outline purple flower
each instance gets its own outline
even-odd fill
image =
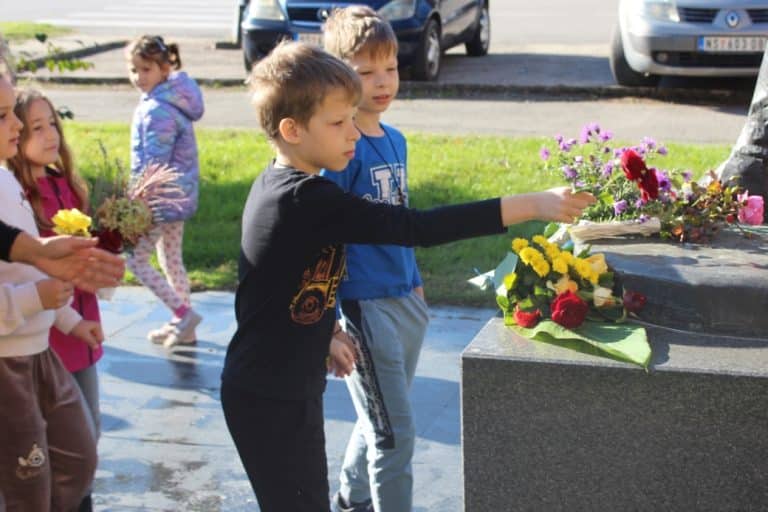
[[[608,154],[612,152],[611,148],[607,146],[605,146],[602,151],[604,152],[602,153]]]
[[[589,142],[591,134],[590,130],[589,125],[585,125],[582,129],[580,133],[579,141],[581,144],[585,144]]]
[[[570,145],[568,141],[563,141],[559,142],[559,149],[564,152],[569,152],[571,148],[572,144],[571,143]]]
[[[574,182],[574,184],[577,188],[581,188],[586,186],[586,184],[584,181],[578,180]]]
[[[573,168],[567,165],[566,165],[562,167],[562,171],[566,179],[571,180],[577,178],[578,174]]]
[[[623,213],[628,208],[628,204],[626,200],[622,199],[620,200],[615,202],[613,206],[614,206],[614,211],[617,216]]]
[[[603,167],[601,174],[603,178],[610,178],[613,172],[614,168],[614,164],[611,162],[607,162]]]
[[[563,142],[564,139],[563,135],[559,134],[558,133],[555,137],[555,141],[559,144],[562,142]]]
[[[688,170],[686,170],[682,172],[682,176],[684,180],[686,183],[691,181],[692,179],[692,171]]]
[[[604,131],[599,133],[599,138],[602,142],[606,142],[612,138],[613,136],[612,132],[608,131]]]
[[[655,140],[649,137],[644,137],[642,140],[642,145],[646,147],[646,148],[650,150],[655,148],[657,144]]]
[[[598,123],[596,122],[592,122],[588,124],[588,130],[595,134],[599,134],[600,132],[600,127]]]
[[[651,219],[650,218],[649,216],[645,214],[642,214],[638,217],[637,222],[642,224],[643,223],[644,223]]]
[[[664,146],[660,146],[657,148],[657,152],[658,154],[663,156],[668,154],[668,151],[666,147]]]
[[[656,175],[660,190],[668,192],[671,188],[671,181],[667,173],[661,170],[654,169]]]
[[[577,142],[577,140],[573,138],[569,138],[567,142],[568,143],[570,147],[571,146],[575,145]]]
[[[577,164],[582,164],[583,162],[583,156],[579,155],[578,155],[574,157],[574,162]]]
[[[647,203],[641,198],[639,198],[635,203],[635,208],[641,208]]]
[[[539,153],[540,157],[543,161],[547,161],[550,157],[550,152],[548,148],[544,147],[542,147]]]
[[[618,149],[614,149],[613,154],[614,152],[614,157],[619,158],[624,153],[627,148],[616,148]]]

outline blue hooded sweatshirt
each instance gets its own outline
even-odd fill
[[[183,190],[185,199],[175,204],[161,201],[152,208],[157,222],[170,222],[186,220],[196,212],[198,201],[199,174],[198,151],[192,123],[202,117],[204,110],[202,94],[196,82],[184,72],[178,72],[170,75],[168,79],[142,95],[134,114],[131,132],[131,176],[133,180],[140,175],[150,163],[165,164],[175,169],[180,175],[176,184]]]

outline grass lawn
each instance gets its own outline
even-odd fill
[[[251,130],[197,129],[201,166],[201,193],[198,214],[187,223],[184,244],[184,260],[196,289],[215,288],[231,289],[235,287],[241,211],[251,183],[271,157],[271,150],[264,137]],[[421,134],[407,134],[409,139],[409,181],[412,206],[422,208],[507,194],[538,190],[563,184],[556,177],[543,172],[538,154],[539,148],[550,139],[528,138],[438,136]],[[493,297],[476,290],[464,281],[474,276],[473,268],[483,271],[493,269],[509,247],[512,234],[452,243],[427,249],[417,249],[417,257],[429,302],[494,307]],[[81,173],[91,179],[105,171],[98,141],[103,143],[112,158],[128,163],[129,128],[127,124],[93,124],[67,122],[67,139],[74,150]],[[663,168],[690,168],[698,174],[715,167],[727,157],[731,147],[724,145],[684,145],[670,144],[668,157],[663,160]],[[532,223],[510,230],[537,232],[539,227]]]
[[[50,37],[69,33],[73,31],[68,28],[45,24],[21,21],[16,21],[12,22],[0,22],[0,33],[6,39],[12,42],[20,42],[25,40],[34,38],[36,34],[45,34]]]

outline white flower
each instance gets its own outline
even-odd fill
[[[611,306],[615,305],[615,299],[613,296],[611,289],[599,286],[594,288],[593,295],[593,301],[596,307],[601,308],[599,307]]]

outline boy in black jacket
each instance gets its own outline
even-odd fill
[[[428,246],[466,238],[505,232],[505,226],[534,218],[570,222],[594,199],[586,193],[572,194],[568,188],[505,197],[421,211],[387,204],[370,202],[347,193],[318,174],[321,169],[342,171],[354,154],[355,144],[360,136],[352,120],[362,91],[357,74],[343,62],[315,47],[291,42],[282,44],[254,67],[251,78],[253,100],[261,125],[276,149],[276,158],[254,182],[244,208],[238,286],[235,305],[238,327],[228,349],[222,376],[221,398],[227,424],[263,512],[328,512],[329,492],[324,444],[322,395],[328,366],[342,376],[352,371],[355,350],[346,334],[334,331],[336,291],[345,269],[344,243],[381,243]]]

